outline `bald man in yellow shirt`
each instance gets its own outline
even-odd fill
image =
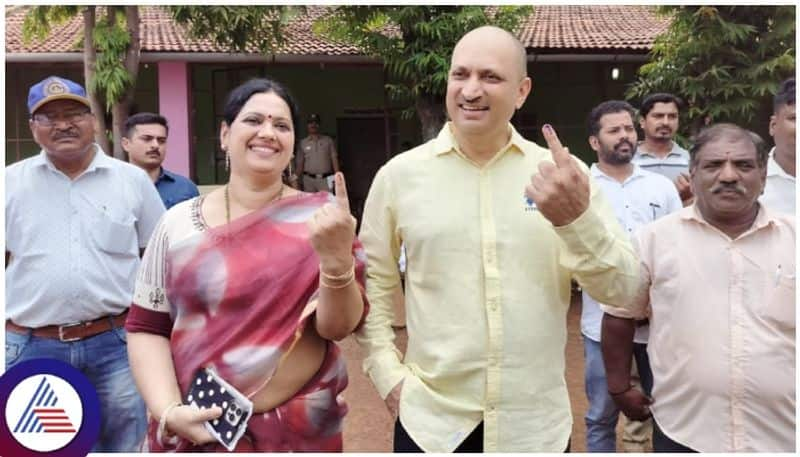
[[[550,151],[522,138],[509,123],[514,111],[523,105],[532,87],[527,75],[525,49],[513,35],[497,27],[482,27],[465,34],[453,50],[445,100],[450,120],[435,139],[393,158],[376,174],[366,202],[360,236],[368,257],[367,293],[372,308],[356,338],[368,353],[363,366],[391,413],[400,417],[395,424],[394,451],[399,452],[561,452],[569,448],[572,419],[565,379],[566,317],[570,301],[570,281],[575,279],[598,300],[624,307],[634,293],[639,263],[613,212],[589,177],[588,168],[569,154],[549,125],[542,129]],[[405,286],[408,348],[404,356],[394,344],[392,295],[400,280],[397,262],[404,242],[407,259]]]

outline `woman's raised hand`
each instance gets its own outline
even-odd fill
[[[344,175],[338,171],[335,175],[335,200],[326,204],[314,213],[307,223],[312,246],[320,258],[320,266],[322,271],[330,275],[339,275],[345,273],[353,267],[352,246],[355,237],[356,219],[351,215]]]

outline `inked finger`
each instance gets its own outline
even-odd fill
[[[340,208],[344,209],[348,212],[350,212],[350,209],[347,191],[345,179],[342,172],[337,172],[335,175],[335,197],[336,201]]]
[[[569,152],[564,147],[561,142],[552,126],[549,123],[542,126],[542,132],[546,142],[551,152],[554,161],[558,167],[564,167],[573,165]]]

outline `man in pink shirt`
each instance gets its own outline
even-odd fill
[[[795,225],[793,217],[771,211],[758,203],[766,178],[767,152],[752,133],[731,124],[717,124],[701,132],[690,152],[690,180],[696,199],[694,204],[643,227],[633,241],[641,260],[639,292],[630,310],[601,305],[604,313],[601,338],[609,392],[619,408],[631,419],[654,418],[653,447],[656,452],[795,452]],[[630,368],[635,319],[646,317],[650,320],[649,356],[654,380],[651,399],[630,386]]]

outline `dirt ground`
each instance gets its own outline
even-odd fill
[[[350,408],[349,413],[345,420],[344,437],[344,448],[346,452],[391,452],[393,426],[390,416],[369,380],[362,372],[361,365],[364,355],[352,336],[340,343],[347,360],[350,380],[349,385],[344,394]],[[583,346],[580,333],[580,320],[581,308],[579,296],[571,304],[568,316],[568,341],[566,349],[566,376],[573,414],[573,428],[571,442],[571,452],[586,452],[584,416],[587,406],[583,377],[584,364],[583,355]],[[406,334],[405,330],[398,330],[398,342],[401,350],[405,350]],[[618,428],[618,444],[616,448],[621,449],[619,440],[621,429],[621,424]]]

